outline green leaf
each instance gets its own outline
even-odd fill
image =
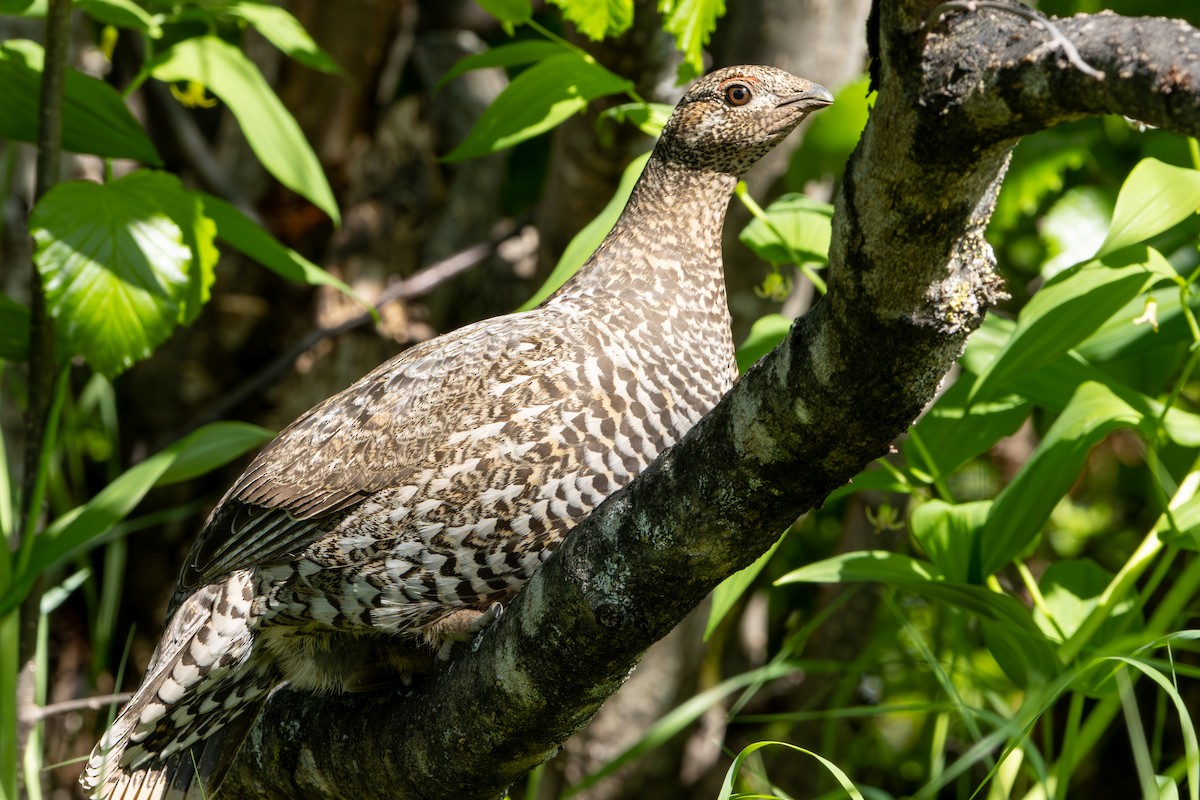
[[[487,68],[508,67],[537,62],[568,51],[561,43],[545,40],[537,39],[509,43],[497,46],[480,53],[468,56],[455,63],[435,84],[435,92],[450,81],[469,71]]]
[[[306,198],[340,224],[340,215],[330,187],[317,158],[292,115],[286,109],[253,63],[239,49],[212,35],[184,40],[156,57],[152,73],[155,78],[169,82],[196,81],[206,86],[230,108],[257,157],[279,182]]]
[[[792,325],[793,319],[780,314],[766,314],[754,322],[746,339],[737,349],[736,356],[739,371],[744,372],[784,340]]]
[[[872,465],[854,477],[851,482],[834,490],[826,499],[826,504],[846,496],[863,491],[872,491],[901,494],[912,494],[917,487],[905,482],[892,471]]]
[[[103,23],[122,28],[129,28],[148,35],[153,38],[161,38],[162,29],[155,18],[131,0],[76,0],[76,6],[89,16]]]
[[[1014,378],[1050,363],[1084,340],[1114,314],[1161,276],[1163,268],[1174,271],[1158,251],[1145,247],[1128,250],[1077,266],[1058,274],[1044,285],[1022,310],[1014,334],[973,386],[969,399],[972,403],[987,396],[998,386],[1005,385]]]
[[[261,441],[259,437],[248,435],[243,424],[220,422],[205,426],[128,470],[108,485],[89,501],[55,520],[42,534],[34,539],[32,555],[25,569],[0,595],[0,617],[8,613],[20,603],[38,576],[64,562],[93,544],[137,506],[148,491],[172,473],[177,462],[186,465],[174,471],[175,476],[193,472],[201,463],[216,467],[236,458]],[[212,446],[212,440],[224,442],[227,446],[218,454]],[[230,425],[237,429],[230,434]]]
[[[1040,270],[1042,277],[1048,278],[1076,264],[1092,259],[1107,234],[1113,208],[1111,191],[1093,186],[1078,186],[1068,190],[1058,197],[1039,221],[1038,236],[1046,246],[1048,258]]]
[[[37,10],[30,7],[37,5],[44,5],[46,0],[14,0],[0,0],[0,14],[16,15],[31,14],[37,14]],[[44,15],[44,9],[40,9],[40,15]]]
[[[612,120],[619,123],[627,122],[634,125],[647,135],[656,138],[660,136],[663,128],[669,119],[673,111],[673,107],[665,104],[653,103],[632,102],[611,107],[601,112],[597,119],[598,127],[603,121]]]
[[[153,145],[114,89],[104,82],[68,68],[66,77],[63,113],[63,148],[71,152],[91,154],[108,158],[126,158],[157,165],[161,162]],[[41,74],[43,62],[43,50],[37,43],[23,40],[0,41],[0,138],[31,143],[37,142]]]
[[[1171,520],[1174,526],[1159,535],[1166,542],[1195,551],[1200,551],[1200,495],[1195,495],[1171,511]]]
[[[504,23],[506,30],[511,34],[513,25],[526,23],[532,16],[532,8],[530,0],[478,0],[480,6],[486,11]]]
[[[193,441],[177,455],[170,465],[160,476],[154,485],[159,487],[181,482],[206,474],[239,456],[266,443],[275,437],[275,432],[255,425],[239,422],[224,422],[210,427],[206,435]]]
[[[1060,126],[1022,139],[1014,149],[1011,164],[1000,191],[993,217],[992,229],[1006,230],[1014,226],[1021,217],[1035,214],[1045,197],[1063,192],[1065,175],[1080,169],[1088,163],[1101,135],[1096,127]],[[813,126],[823,118],[825,114],[814,117]]]
[[[1089,559],[1078,559],[1052,562],[1039,580],[1039,587],[1046,606],[1035,606],[1033,615],[1035,621],[1048,637],[1058,643],[1064,642],[1074,634],[1099,604],[1100,599],[1111,583],[1114,575]],[[1130,623],[1129,614],[1139,615],[1132,599],[1127,598],[1117,605],[1089,641],[1088,651],[1100,649],[1128,629]]]
[[[681,82],[689,80],[701,74],[704,68],[703,49],[708,43],[717,21],[725,12],[725,0],[659,0],[659,10],[663,18],[663,30],[675,37],[676,47],[684,55],[678,71],[678,77]]]
[[[854,551],[802,567],[775,581],[777,585],[800,582],[817,583],[863,583],[878,582],[940,601],[972,613],[991,622],[1020,645],[1016,649],[1021,659],[1020,669],[1005,670],[1012,677],[1026,682],[1033,677],[1049,678],[1059,673],[1060,667],[1056,654],[1045,637],[1033,622],[1027,609],[1013,598],[978,585],[951,581],[934,565],[899,554],[882,551]]]
[[[705,642],[737,602],[750,587],[777,550],[780,544],[786,536],[786,532],[771,547],[750,565],[729,576],[713,590],[711,605],[704,635]]]
[[[21,361],[28,358],[30,313],[26,306],[0,293],[0,360],[11,361]]]
[[[197,194],[184,189],[179,179],[168,173],[141,169],[123,178],[119,183],[122,190],[135,193],[165,212],[181,230],[184,243],[192,252],[192,263],[188,273],[188,290],[182,297],[179,322],[186,325],[192,323],[209,299],[211,287],[215,279],[215,267],[220,256],[215,244],[216,225],[206,213],[204,205]]]
[[[807,182],[822,179],[830,175],[841,175],[849,157],[857,145],[869,117],[871,100],[875,95],[868,92],[870,80],[865,76],[834,91],[837,101],[834,105],[811,117],[807,123],[802,140],[790,159],[785,186],[796,191],[801,190]]]
[[[216,225],[217,238],[267,268],[289,280],[314,285],[327,285],[337,289],[367,307],[371,307],[354,289],[293,250],[285,246],[234,206],[214,196],[200,192],[206,212]]]
[[[927,471],[935,482],[953,473],[969,461],[987,451],[1001,439],[1014,433],[1028,416],[1031,404],[1022,396],[1010,395],[969,405],[967,400],[975,379],[971,374],[964,374],[943,394],[911,430],[909,438],[901,445],[905,458],[909,466]]]
[[[615,193],[603,210],[572,239],[547,280],[519,310],[524,311],[536,307],[574,275],[606,237],[620,215],[638,178],[644,169],[649,157],[648,153],[633,160],[623,173]]]
[[[718,800],[730,800],[733,796],[734,782],[744,760],[757,751],[768,746],[790,749],[816,759],[834,778],[848,796],[854,800],[865,800],[864,796],[841,768],[833,762],[817,753],[790,743],[777,741],[758,741],[747,746],[737,755],[728,770],[718,796]]]
[[[598,41],[608,36],[618,36],[629,28],[633,21],[633,0],[549,0],[555,5],[561,8],[565,17],[573,23],[579,31],[593,41]]]
[[[1195,213],[1200,205],[1200,171],[1170,165],[1148,157],[1133,168],[1120,191],[1109,232],[1097,255],[1102,256],[1143,241],[1168,229]]]
[[[484,111],[464,140],[442,160],[451,162],[486,155],[505,149],[549,130],[585,108],[590,101],[599,97],[626,92],[631,84],[583,55],[575,52],[564,52],[541,61],[519,74]]]
[[[1114,430],[1140,426],[1144,417],[1103,384],[1089,382],[1080,386],[1066,407],[1013,480],[995,499],[976,550],[972,554],[971,581],[977,582],[994,573],[1022,552],[1038,535],[1054,507],[1073,484],[1090,449]]]
[[[235,0],[222,6],[221,12],[243,20],[249,24],[273,45],[288,56],[309,67],[329,74],[342,75],[344,70],[324,51],[320,48],[296,18],[283,7],[250,0]]]
[[[965,582],[969,573],[969,558],[975,540],[982,530],[992,501],[982,501],[957,504],[951,504],[934,498],[916,506],[909,519],[910,528],[914,538],[931,561],[951,580]]]
[[[767,262],[776,265],[794,264],[799,261],[827,263],[831,234],[832,206],[809,198],[801,194],[785,194],[765,208],[766,220],[755,217],[739,234],[740,241]]]
[[[92,367],[106,376],[112,377],[147,355],[170,335],[183,313],[190,286],[189,272],[193,258],[180,227],[153,200],[123,179],[104,186],[82,181],[59,184],[42,198],[31,215],[30,226],[36,245],[34,259],[45,287],[48,312],[56,319],[59,342],[66,355],[83,355]]]

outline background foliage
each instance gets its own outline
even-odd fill
[[[33,202],[20,176],[36,138],[43,45],[10,35],[0,45],[0,138],[4,139],[5,264],[34,264],[55,334],[49,423],[24,493],[21,453],[40,444],[22,439],[17,417],[28,398],[29,284],[6,280],[0,302],[5,457],[0,463],[0,699],[0,794],[40,796],[69,785],[79,766],[52,768],[87,751],[113,704],[74,701],[132,685],[149,651],[181,549],[229,475],[211,474],[269,439],[269,430],[228,415],[277,426],[403,344],[472,317],[536,303],[580,265],[614,220],[644,162],[619,148],[617,136],[645,149],[669,112],[671,93],[649,96],[644,75],[609,62],[645,15],[673,53],[670,72],[682,81],[700,73],[728,9],[718,0],[662,0],[648,12],[628,0],[479,1],[490,17],[465,10],[444,27],[479,30],[490,43],[459,59],[416,58],[387,78],[339,64],[289,11],[304,4],[77,0],[76,58],[64,84],[62,146],[76,155],[66,180]],[[1191,710],[1200,707],[1195,619],[1200,578],[1200,414],[1197,410],[1200,147],[1117,118],[1078,122],[1028,138],[1017,147],[989,232],[1012,298],[972,339],[945,391],[889,455],[790,528],[771,552],[720,587],[699,619],[659,645],[678,654],[673,709],[656,720],[602,717],[581,738],[599,758],[568,751],[512,791],[515,797],[611,797],[669,791],[673,796],[1200,797],[1200,755]],[[738,191],[727,260],[754,264],[754,285],[733,293],[743,370],[768,351],[824,284],[832,208],[826,201],[869,113],[863,79],[836,90],[838,104],[814,118],[774,187]],[[504,217],[527,221],[556,158],[548,136],[584,112],[597,116],[590,133],[624,169],[593,204],[599,215],[539,268],[520,242],[549,228],[494,234],[453,203],[458,179]],[[483,268],[483,277],[395,310],[371,265],[416,279],[396,239],[466,246],[488,237],[517,253]],[[370,114],[343,113],[377,138],[364,146],[350,133],[316,142],[295,85],[345,87],[369,73],[377,101]],[[422,141],[421,109],[486,76],[471,119]],[[223,185],[183,143],[188,135],[247,154]],[[196,373],[203,349],[218,351],[221,371],[265,371],[266,380],[232,387]],[[45,3],[0,0],[0,12],[40,22]],[[1181,13],[1173,4],[1108,4],[1121,13]],[[1101,9],[1091,0],[1042,3],[1056,15]],[[266,354],[299,343],[299,361],[272,364]],[[412,4],[431,21],[408,32],[439,35],[437,11]],[[384,337],[344,333],[369,320]],[[315,317],[318,335],[304,335],[296,317]],[[281,280],[329,288],[302,294]],[[250,324],[229,309],[254,307]]]

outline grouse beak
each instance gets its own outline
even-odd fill
[[[828,89],[818,84],[811,84],[807,91],[785,97],[778,103],[777,107],[797,106],[803,111],[807,112],[830,106],[834,101],[834,97]]]

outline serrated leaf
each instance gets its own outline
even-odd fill
[[[756,217],[739,233],[739,241],[768,263],[775,265],[793,264],[797,261],[827,263],[831,237],[831,224],[833,208],[830,204],[819,202],[800,194],[785,194],[765,208],[765,220]]]
[[[660,0],[659,9],[663,19],[663,30],[675,37],[676,47],[684,55],[678,71],[678,77],[681,82],[695,78],[703,72],[703,49],[708,43],[719,19],[725,12],[725,0]]]
[[[318,45],[295,17],[282,7],[252,0],[235,0],[222,6],[221,12],[243,20],[252,26],[268,41],[285,54],[308,67],[331,74],[340,75],[344,74],[340,66]]]
[[[435,92],[450,81],[469,71],[488,68],[509,67],[536,62],[566,52],[566,48],[560,43],[539,39],[508,43],[491,48],[483,52],[468,56],[455,63],[435,84]]]
[[[183,40],[156,57],[152,72],[154,78],[169,82],[195,81],[204,85],[225,103],[237,119],[247,140],[262,163],[280,183],[306,198],[340,224],[340,215],[330,187],[318,159],[305,138],[298,124],[269,86],[259,70],[240,50],[213,35]]]
[[[1102,256],[1143,241],[1168,229],[1195,213],[1200,205],[1200,171],[1169,165],[1152,158],[1146,158],[1133,168],[1122,187],[1118,196],[1109,232],[1097,255]]]
[[[30,313],[26,306],[0,293],[0,360],[13,361],[20,361],[28,358]]]
[[[564,17],[574,23],[577,29],[591,40],[598,41],[609,36],[618,36],[629,28],[633,21],[633,0],[549,0],[563,10]]]
[[[532,6],[529,0],[478,0],[479,5],[487,12],[503,22],[511,35],[512,26],[516,24],[523,24],[532,17]]]
[[[524,311],[536,307],[574,275],[601,243],[616,222],[649,158],[648,153],[633,160],[623,173],[616,191],[604,209],[572,239],[547,280],[519,310]]]
[[[157,152],[140,125],[132,116],[117,92],[104,82],[68,68],[65,81],[62,140],[63,148],[71,152],[91,154],[108,158],[127,158],[150,164],[160,164]],[[23,40],[0,41],[0,138],[32,143],[37,141],[41,75],[44,53],[39,43]]]
[[[56,319],[59,342],[66,355],[81,355],[98,371],[111,378],[147,355],[170,335],[180,318],[187,299],[192,253],[179,226],[157,204],[123,179],[107,185],[78,181],[58,185],[43,197],[30,216],[30,228],[36,243],[34,259],[45,287],[48,312]]]
[[[973,551],[970,580],[977,583],[994,573],[1026,549],[1040,532],[1054,507],[1073,484],[1090,449],[1109,433],[1119,429],[1137,427],[1143,423],[1144,416],[1102,384],[1089,382],[1081,385],[1017,475],[995,498],[977,548]]]
[[[117,27],[134,29],[154,38],[162,37],[162,30],[155,18],[131,0],[76,0],[75,5],[86,14],[99,21]]]
[[[543,60],[519,74],[484,111],[464,140],[443,160],[451,162],[485,155],[505,149],[549,130],[585,108],[590,101],[599,97],[626,92],[632,84],[578,53],[567,52]]]
[[[231,204],[207,193],[199,192],[204,204],[205,213],[215,222],[217,238],[267,268],[289,280],[314,285],[327,285],[337,289],[366,307],[371,306],[352,288],[292,249],[286,247],[260,226]]]
[[[1016,377],[1051,363],[1084,340],[1132,299],[1160,278],[1162,269],[1174,270],[1154,248],[1142,247],[1129,249],[1077,266],[1058,274],[1044,285],[1022,310],[1013,334],[991,364],[983,370],[973,387],[969,399],[972,403],[989,396],[992,391]]]

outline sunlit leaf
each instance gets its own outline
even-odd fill
[[[162,30],[155,18],[131,0],[75,0],[75,5],[85,13],[98,21],[118,27],[136,30],[155,38],[162,37]]]
[[[1162,256],[1151,248],[1131,248],[1095,261],[1085,263],[1060,273],[1045,284],[1022,310],[1011,338],[979,377],[971,391],[970,403],[988,397],[992,391],[1019,376],[1050,363],[1084,340],[1114,314],[1161,276],[1164,269],[1174,271]]]
[[[436,83],[435,89],[439,89],[450,81],[469,71],[487,68],[508,67],[537,62],[549,57],[566,53],[564,45],[548,40],[536,39],[503,44],[489,49],[483,52],[468,56],[455,63]]]
[[[44,196],[31,215],[30,226],[36,245],[34,259],[45,287],[48,312],[55,318],[60,345],[66,355],[82,355],[98,371],[111,377],[145,356],[170,335],[184,313],[191,282],[192,253],[178,224],[132,182],[120,180],[104,185],[81,181],[60,184]]]
[[[971,581],[977,582],[998,570],[1022,552],[1038,535],[1053,509],[1074,482],[1090,449],[1103,438],[1115,430],[1139,426],[1144,417],[1102,384],[1089,382],[1081,386],[1014,479],[996,497],[983,532],[978,541],[978,550],[973,551]]]
[[[549,0],[555,5],[561,8],[565,17],[573,23],[579,31],[593,41],[598,41],[607,37],[620,35],[630,27],[633,21],[633,0]]]
[[[445,161],[456,161],[497,152],[552,129],[565,120],[584,109],[592,99],[627,91],[631,84],[598,64],[575,52],[564,52],[541,61],[520,73],[484,111],[464,140],[445,157]]]
[[[678,71],[680,81],[689,80],[701,74],[704,68],[703,48],[707,45],[718,20],[725,12],[725,0],[659,0],[659,11],[663,18],[663,29],[675,38],[677,49],[684,55]]]
[[[801,194],[787,194],[772,202],[765,210],[766,220],[755,217],[739,234],[739,241],[768,263],[776,265],[794,264],[797,260],[823,263],[827,261],[830,242],[833,208],[830,204],[813,200]]]
[[[612,120],[622,123],[630,123],[649,136],[657,138],[673,112],[673,107],[665,104],[632,102],[618,105],[604,110],[599,116],[597,122]]]
[[[735,758],[727,771],[717,800],[730,800],[734,797],[733,792],[734,782],[745,759],[764,747],[780,747],[792,750],[815,759],[833,776],[847,796],[855,800],[865,800],[864,796],[841,768],[832,761],[812,751],[787,742],[771,741],[759,741],[745,747]]]
[[[780,314],[767,314],[754,321],[747,337],[737,349],[736,355],[739,371],[744,372],[751,366],[776,347],[785,338],[793,323],[792,319]]]
[[[62,145],[65,150],[113,158],[127,158],[150,164],[159,164],[158,154],[140,125],[132,116],[117,92],[106,83],[69,68],[66,75],[63,111]],[[44,53],[39,43],[23,40],[0,41],[0,138],[32,143],[37,142],[40,96],[40,82]]]
[[[1195,213],[1200,206],[1200,171],[1167,164],[1152,158],[1146,158],[1133,168],[1119,193],[1109,232],[1097,255],[1102,256],[1143,241],[1168,229]]]
[[[737,602],[751,586],[777,550],[784,537],[781,536],[770,549],[748,566],[729,576],[713,590],[711,597],[711,605],[704,635],[706,641]]]
[[[967,581],[969,572],[969,557],[974,540],[979,536],[991,505],[991,501],[982,501],[957,504],[952,504],[936,499],[932,499],[917,505],[910,516],[909,523],[914,538],[931,561],[950,579],[956,581]]]
[[[300,63],[317,70],[332,74],[343,74],[342,68],[324,51],[320,48],[296,18],[281,6],[250,0],[235,0],[222,5],[221,12],[241,19],[247,22],[275,47]]]
[[[1112,581],[1113,575],[1090,559],[1075,559],[1051,563],[1039,580],[1039,588],[1045,602],[1044,611],[1041,605],[1035,606],[1033,615],[1036,623],[1051,638],[1060,643],[1070,638],[1097,607],[1101,596]],[[1129,614],[1138,614],[1132,599],[1127,598],[1113,609],[1089,641],[1089,650],[1103,647],[1112,639],[1128,629],[1130,624]]]
[[[865,76],[834,90],[836,102],[819,114],[813,115],[805,125],[803,138],[789,161],[786,184],[792,190],[800,192],[808,181],[819,180],[828,175],[840,175],[858,142],[869,117],[869,111],[874,93],[868,94],[869,79]]]
[[[632,161],[622,175],[617,190],[604,209],[571,240],[552,272],[545,282],[526,303],[519,310],[528,310],[538,305],[575,274],[608,234],[622,211],[637,180],[640,176],[649,158],[648,153]]]
[[[1046,246],[1048,258],[1041,268],[1042,278],[1049,278],[1076,264],[1091,259],[1107,235],[1113,207],[1112,193],[1101,188],[1092,186],[1078,186],[1061,194],[1042,217],[1038,228],[1040,238]]]
[[[511,36],[514,24],[521,24],[529,20],[532,15],[532,6],[530,0],[478,0],[479,5],[502,22]]]
[[[242,51],[214,36],[187,38],[156,57],[153,72],[155,78],[169,82],[200,82],[229,107],[258,158],[279,182],[301,195],[325,212],[338,224],[340,216],[333,194],[318,160],[294,118],[283,105],[257,68]]]

